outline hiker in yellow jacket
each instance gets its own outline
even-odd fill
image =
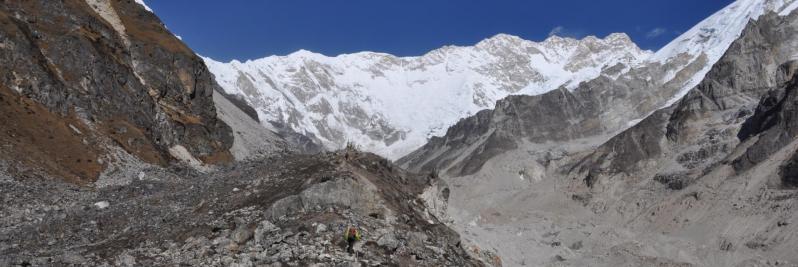
[[[346,240],[347,244],[347,252],[351,254],[355,252],[354,251],[353,246],[355,242],[360,240],[361,239],[361,235],[359,230],[354,226],[349,226],[344,233],[344,239]]]

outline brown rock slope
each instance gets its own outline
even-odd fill
[[[183,159],[192,157],[207,163],[229,162],[232,158],[229,151],[233,139],[229,127],[217,118],[213,103],[212,94],[217,85],[201,60],[188,47],[166,30],[158,18],[133,1],[109,1],[81,0],[53,1],[40,0],[36,1],[5,1],[0,7],[0,74],[3,95],[13,99],[28,99],[41,105],[40,118],[19,117],[21,113],[7,113],[7,119],[16,121],[31,120],[78,127],[83,135],[109,139],[129,152],[150,163],[161,164],[174,160],[170,149],[182,147],[191,155],[178,155]],[[70,159],[70,162],[56,160],[49,163],[56,174],[62,174],[66,169],[72,180],[91,181],[98,177],[97,154],[103,154],[106,142],[93,143],[91,148],[79,149],[83,140],[69,137],[66,130],[56,146],[51,146],[42,141],[28,147],[19,155],[56,154]],[[20,161],[30,163],[38,157],[32,156]],[[82,158],[81,167],[71,166],[77,162],[77,158]],[[48,140],[48,136],[31,136],[38,139]],[[60,151],[59,146],[74,148]],[[5,124],[0,126],[6,130],[12,126]],[[89,156],[94,164],[85,163]],[[58,132],[57,128],[44,131]]]
[[[97,160],[101,151],[87,143],[82,142],[85,137],[80,134],[88,129],[81,121],[75,118],[73,113],[65,117],[53,113],[38,103],[26,97],[16,94],[0,84],[0,123],[3,127],[0,136],[0,160],[21,163],[25,166],[33,166],[39,170],[44,170],[72,182],[83,184],[92,182],[92,178],[97,177],[102,169],[102,165]],[[21,173],[27,170],[20,168],[13,172]]]

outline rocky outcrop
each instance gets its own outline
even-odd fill
[[[781,181],[783,186],[789,188],[798,188],[798,153],[796,153],[782,166],[780,171]]]
[[[228,150],[234,141],[230,128],[217,118],[212,96],[218,86],[200,58],[166,29],[156,16],[134,1],[11,1],[0,5],[0,63],[4,66],[0,71],[0,84],[17,97],[32,99],[60,117],[52,124],[64,124],[70,117],[79,122],[84,141],[99,149],[98,154],[106,152],[104,139],[108,139],[128,152],[150,163],[163,164],[172,161],[177,157],[194,158],[206,164],[229,162],[232,158]],[[86,180],[96,179],[98,173],[94,171],[72,173]],[[171,155],[170,151],[186,151],[187,155]],[[58,168],[69,168],[68,163],[62,162]]]
[[[753,144],[738,158],[734,162],[735,169],[741,171],[749,169],[754,165],[760,163],[791,142],[798,136],[798,127],[796,123],[796,90],[798,86],[798,78],[795,74],[798,67],[798,62],[792,61],[781,67],[779,74],[785,77],[792,77],[789,81],[769,92],[762,97],[753,114],[742,126],[738,135],[741,141],[752,139]]]

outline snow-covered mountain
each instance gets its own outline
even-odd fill
[[[242,95],[255,107],[265,125],[285,128],[312,137],[328,148],[336,149],[351,141],[364,149],[394,159],[402,156],[426,143],[432,136],[442,136],[448,127],[480,110],[493,108],[496,101],[512,94],[533,95],[544,93],[563,86],[572,90],[581,82],[588,81],[602,75],[617,79],[633,68],[649,68],[666,74],[651,84],[679,88],[658,93],[668,95],[662,105],[670,105],[698,83],[741,32],[748,21],[768,11],[785,12],[795,8],[796,4],[786,0],[739,0],[704,20],[655,53],[641,50],[623,33],[612,34],[602,39],[590,36],[580,40],[553,36],[541,42],[527,41],[511,35],[500,34],[468,47],[447,46],[418,57],[398,57],[383,53],[365,52],[331,57],[303,50],[284,56],[273,56],[244,62],[234,61],[225,64],[205,57],[207,64],[219,83],[228,93]],[[633,79],[647,79],[647,77],[626,77]]]
[[[389,54],[366,52],[330,57],[302,50],[286,56],[273,56],[245,62],[220,63],[205,57],[206,64],[215,75],[217,81],[228,93],[243,95],[257,110],[262,121],[314,137],[328,148],[339,148],[352,141],[365,150],[376,152],[390,158],[397,158],[424,144],[429,137],[443,135],[447,128],[459,120],[483,109],[492,108],[496,101],[511,94],[539,94],[562,86],[573,88],[580,82],[595,78],[605,69],[620,63],[626,66],[637,64],[650,56],[652,52],[640,50],[625,34],[612,34],[602,39],[591,36],[580,40],[553,36],[542,42],[527,41],[511,35],[500,34],[469,47],[447,46],[418,57],[397,57]]]

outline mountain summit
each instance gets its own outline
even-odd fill
[[[204,59],[219,83],[227,93],[241,95],[257,110],[264,123],[269,123],[271,127],[284,127],[311,137],[330,149],[343,147],[347,142],[352,142],[367,150],[395,159],[424,144],[430,137],[443,135],[446,129],[460,119],[473,114],[480,110],[493,107],[496,101],[511,94],[539,94],[562,86],[573,88],[579,83],[596,77],[605,69],[620,64],[626,66],[634,65],[650,56],[651,52],[641,50],[624,34],[616,33],[602,39],[591,36],[579,40],[553,36],[542,42],[527,41],[512,35],[500,34],[468,47],[447,46],[417,57],[398,57],[382,53],[366,52],[329,57],[303,50],[284,56],[274,56],[243,62],[220,63],[208,58]]]

